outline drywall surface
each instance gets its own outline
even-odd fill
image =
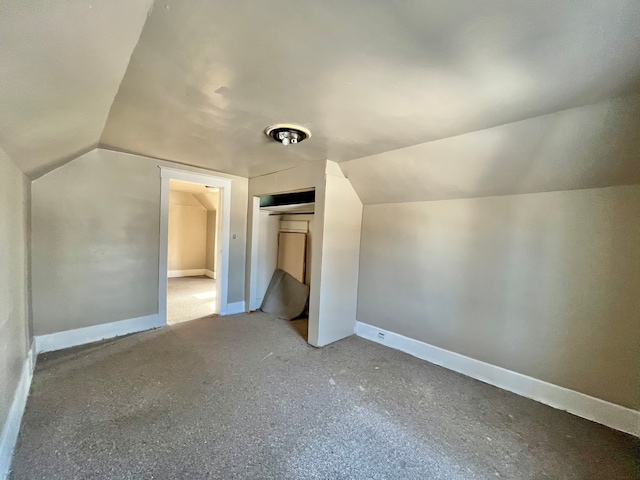
[[[302,166],[266,175],[251,178],[249,183],[250,195],[259,195],[297,191],[308,190],[315,188],[319,188],[324,186],[324,179],[328,162],[323,160],[306,163]],[[316,192],[316,203],[318,201]]]
[[[358,320],[479,360],[631,408],[639,409],[640,321],[640,185],[596,189],[444,201],[373,205],[364,207],[358,300]]]
[[[320,345],[324,345],[353,334],[355,329],[362,215],[363,207],[361,202],[349,181],[343,177],[327,175],[326,180],[322,252],[322,282],[320,296],[320,314],[324,321],[320,323],[319,338]]]
[[[28,185],[24,176],[3,151],[0,150],[0,270],[0,342],[0,433],[2,433],[22,371],[30,344],[27,317],[27,237],[28,213],[27,209]]]
[[[227,1],[193,0],[186,2],[158,2],[145,25],[106,122],[100,144],[123,150],[179,161],[234,174],[252,177],[324,159],[344,161],[494,126],[588,103],[640,85],[640,38],[637,34],[640,12],[638,0],[520,2],[457,0],[442,8],[441,2],[352,0],[340,1],[297,0],[293,12],[291,2],[243,0]],[[289,150],[265,139],[262,129],[276,121],[301,121],[311,128],[313,137]]]
[[[36,336],[138,317],[157,313],[159,226],[159,176],[157,166],[152,162],[95,150],[36,180],[32,185],[32,279],[34,327]]]
[[[207,210],[196,200],[192,194],[182,192],[170,191],[169,200],[168,245],[168,271],[200,269],[206,269],[207,247]]]
[[[278,235],[281,217],[271,215],[266,211],[259,211],[259,217],[257,263],[257,280],[253,304],[258,308],[262,303],[265,294],[277,265],[278,255]]]
[[[530,193],[549,191],[604,187],[640,183],[640,163],[637,156],[640,151],[640,94],[622,97],[526,120],[341,163],[340,166],[353,185],[364,204],[392,203]]]
[[[212,272],[216,272],[217,230],[217,213],[214,209],[210,211],[207,211],[206,222],[206,237],[205,268]]]
[[[302,221],[307,223],[307,250],[306,265],[305,284],[310,285],[311,280],[311,272],[312,274],[311,266],[313,238],[313,232],[314,218],[313,214],[298,214],[296,215],[284,215],[280,218],[282,222],[286,222],[293,221],[297,222]]]
[[[23,0],[0,2],[0,63],[3,74],[0,83],[0,143],[23,172],[33,175],[79,155],[98,144],[106,120],[131,56],[152,6],[153,0],[111,0],[107,2],[95,2],[91,0]]]
[[[40,335],[139,317],[158,313],[158,275],[160,196],[160,165],[177,167],[170,163],[144,157],[97,149],[32,182],[32,297],[35,335]],[[244,286],[247,180],[232,176],[233,180],[231,196],[231,234],[237,235],[230,243],[228,302],[242,301],[244,293]],[[179,167],[193,171],[203,171],[187,167]]]

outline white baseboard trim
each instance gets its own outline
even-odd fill
[[[229,303],[228,302],[227,307],[225,312],[221,313],[222,316],[236,314],[245,312],[245,304],[244,300],[239,302]]]
[[[159,314],[154,314],[141,317],[76,329],[44,335],[35,336],[36,354],[68,348],[141,331],[157,328],[165,325],[160,318]]]
[[[553,407],[638,437],[640,437],[640,411],[618,405],[578,392],[471,358],[389,331],[357,321],[355,328],[355,335],[406,353],[484,382]]]
[[[169,270],[167,273],[168,278],[182,277],[195,276],[205,276],[207,269],[189,269],[187,270]]]
[[[13,453],[17,442],[22,419],[30,389],[35,364],[33,360],[35,356],[33,352],[34,344],[27,353],[19,381],[14,394],[13,400],[4,425],[0,438],[0,479],[5,480],[8,476],[10,470]]]
[[[204,275],[215,280],[216,278],[216,272],[212,271],[208,269],[205,269]]]

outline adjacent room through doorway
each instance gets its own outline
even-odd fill
[[[170,183],[168,228],[167,291],[167,324],[174,324],[214,315],[219,313],[216,284],[217,278],[216,271],[218,260],[216,253],[218,249],[218,216],[220,200],[219,188],[171,179]]]

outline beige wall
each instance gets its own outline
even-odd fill
[[[341,176],[327,174],[326,179],[325,204],[323,223],[322,259],[321,266],[323,282],[321,286],[320,301],[320,314],[323,320],[320,324],[319,336],[321,345],[330,343],[332,338],[342,338],[352,335],[355,328],[359,266],[359,262],[363,205],[348,180]]]
[[[211,272],[215,272],[216,266],[217,235],[218,224],[217,221],[217,213],[214,209],[210,211],[207,211],[206,224],[206,249],[205,268]]]
[[[160,198],[160,165],[176,166],[170,163],[135,155],[97,149],[34,181],[32,185],[32,244],[33,310],[35,334],[40,335],[158,313],[158,269]],[[219,174],[232,179],[230,234],[237,237],[230,239],[229,257],[228,303],[241,301],[244,295],[245,241],[248,179]],[[205,170],[180,166],[186,170],[209,173]]]
[[[219,226],[217,213],[220,207],[220,191],[212,192],[208,191],[205,193],[195,193],[193,196],[207,211],[206,242],[206,251],[205,268],[211,272],[215,273],[216,263],[218,260],[218,230]]]
[[[357,320],[495,365],[631,408],[639,408],[640,320],[640,186],[621,187],[444,201],[372,205],[364,207]]]
[[[206,269],[207,245],[207,210],[195,198],[192,194],[184,192],[170,191],[169,202],[168,237],[168,271],[174,271],[198,269]]]
[[[302,221],[306,222],[308,227],[307,236],[306,268],[305,277],[305,283],[310,286],[311,278],[311,269],[312,265],[311,262],[312,256],[313,232],[314,218],[313,214],[299,214],[297,215],[284,215],[279,219],[282,221]]]
[[[0,434],[4,427],[25,362],[30,344],[27,317],[27,238],[28,212],[27,205],[29,188],[25,178],[9,158],[0,149],[0,309]]]
[[[259,308],[261,305],[268,286],[277,267],[278,253],[278,237],[281,221],[281,217],[277,216],[271,216],[268,211],[259,210],[258,233],[258,246],[256,254],[257,268],[256,274],[257,276],[256,288],[254,292],[254,302],[255,308]]]

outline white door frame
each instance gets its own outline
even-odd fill
[[[219,316],[227,314],[230,233],[231,203],[231,189],[232,179],[168,167],[160,167],[161,186],[160,209],[160,237],[159,260],[159,314],[162,325],[167,323],[167,301],[168,273],[167,269],[168,255],[168,224],[170,183],[172,179],[216,187],[220,189],[220,202],[218,216],[218,241],[216,256],[216,278],[215,289]]]

